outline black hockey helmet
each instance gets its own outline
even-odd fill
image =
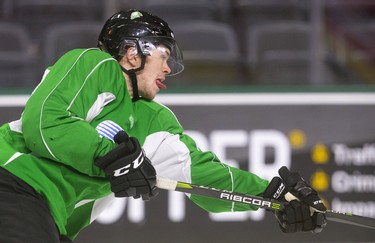
[[[174,38],[174,34],[166,22],[158,17],[144,11],[129,9],[131,10],[121,11],[115,14],[106,21],[100,34],[98,40],[98,47],[102,50],[109,53],[113,57],[118,60],[123,56],[129,47],[136,47],[138,52],[139,53],[145,56],[150,55],[153,49],[161,45],[166,46],[170,51],[170,56],[168,60],[168,64],[171,71],[170,75],[175,75],[184,70],[182,53],[177,43]],[[137,71],[143,69],[143,65],[140,69],[134,70]]]

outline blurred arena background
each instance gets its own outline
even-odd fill
[[[179,0],[95,0],[0,0],[0,87],[34,87],[39,81],[46,66],[50,65],[67,50],[79,47],[96,47],[96,39],[104,21],[116,11],[127,8],[138,8],[150,11],[167,20],[174,31],[184,53],[186,69],[180,76],[173,78],[169,84],[171,88],[198,85],[328,85],[375,84],[375,2],[371,0],[198,0],[191,1]]]
[[[98,35],[105,20],[118,10],[136,8],[152,12],[166,20],[172,28],[184,54],[185,72],[167,79],[168,90],[162,92],[158,98],[175,112],[183,125],[203,149],[210,149],[226,162],[268,178],[275,174],[279,165],[285,163],[301,173],[323,197],[329,207],[375,218],[375,0],[101,0],[0,0],[0,122],[4,123],[19,118],[28,96],[40,80],[46,67],[53,64],[63,53],[74,48],[95,47]],[[122,199],[77,238],[76,243],[123,242],[172,242],[187,243],[210,242],[373,242],[375,238],[374,230],[333,223],[319,235],[308,234],[286,235],[281,233],[272,214],[246,213],[229,216],[208,214],[177,194],[163,192],[154,202],[144,204],[138,200]]]

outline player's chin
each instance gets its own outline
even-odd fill
[[[156,90],[152,92],[148,92],[147,94],[142,95],[142,97],[148,100],[153,100],[156,96],[159,91],[159,88],[156,92]]]

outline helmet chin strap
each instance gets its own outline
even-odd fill
[[[128,70],[129,69],[126,69],[122,66],[120,65],[121,68],[130,78],[133,90],[133,96],[132,101],[134,102],[140,99],[138,89],[137,79],[136,72],[137,72],[144,69],[146,58],[146,56],[145,55],[141,55],[141,66],[137,68]]]

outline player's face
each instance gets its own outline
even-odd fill
[[[154,99],[157,93],[162,89],[166,89],[168,87],[163,83],[167,74],[171,73],[171,70],[167,63],[170,53],[169,49],[163,46],[158,46],[151,54],[151,55],[146,57],[146,62],[143,70],[140,71],[137,75],[138,85],[138,89],[139,95],[145,98],[150,100]]]

